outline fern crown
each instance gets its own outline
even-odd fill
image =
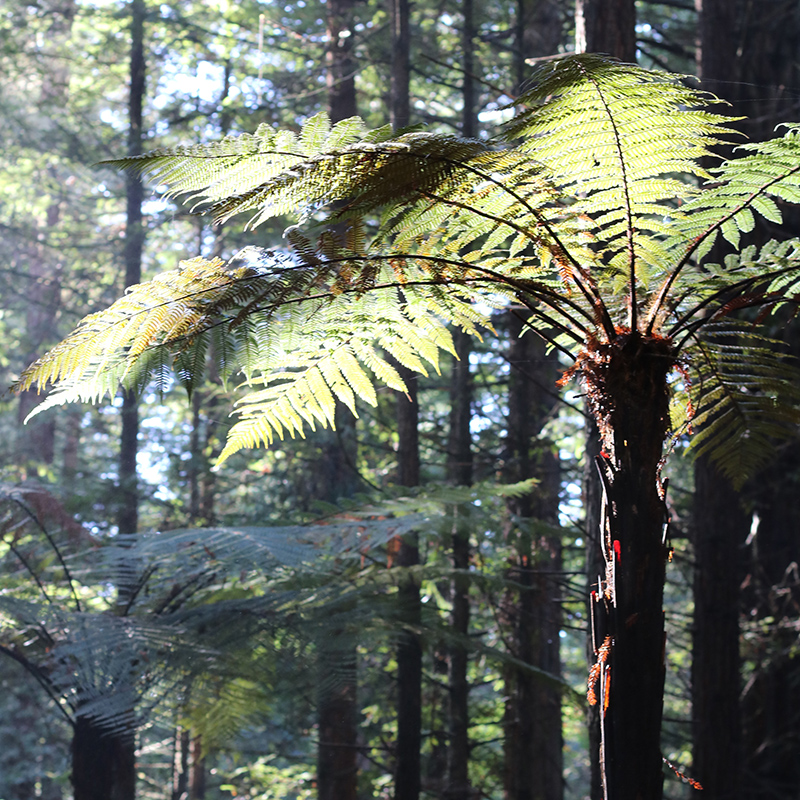
[[[224,378],[239,375],[243,386],[222,460],[238,450],[332,422],[337,400],[357,412],[358,402],[376,403],[375,384],[404,389],[394,361],[421,373],[437,368],[441,351],[452,352],[451,325],[474,333],[491,326],[491,308],[522,305],[527,323],[567,357],[575,359],[594,342],[610,342],[623,333],[668,338],[681,371],[673,386],[690,399],[674,403],[674,428],[689,422],[681,408],[693,408],[697,449],[715,451],[728,473],[737,474],[759,462],[766,440],[796,421],[796,373],[776,349],[731,313],[758,304],[773,309],[795,296],[798,242],[768,242],[714,264],[713,245],[722,238],[735,250],[761,219],[780,225],[782,204],[800,202],[800,126],[786,126],[779,136],[709,170],[705,166],[715,145],[732,140],[731,119],[711,112],[717,98],[687,87],[673,76],[586,55],[568,57],[539,68],[517,104],[522,109],[493,141],[483,142],[425,132],[392,135],[387,128],[369,131],[357,117],[332,125],[323,114],[310,119],[298,134],[266,127],[209,144],[169,149],[111,163],[147,176],[220,222],[245,213],[253,227],[275,216],[294,215],[299,223],[286,230],[287,249],[280,253],[251,250],[228,261],[198,258],[133,289],[106,310],[86,318],[68,338],[23,373],[19,387],[55,385],[39,410],[64,402],[94,399],[174,374],[190,390],[200,382],[210,354]]]

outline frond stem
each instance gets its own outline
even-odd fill
[[[611,125],[619,165],[624,196],[627,246],[629,265],[629,327],[631,331],[636,331],[637,325],[636,266],[634,240],[633,216],[627,175],[627,168],[622,150],[620,134],[614,117],[599,84],[583,65],[579,63],[579,68],[589,82],[593,84]]]

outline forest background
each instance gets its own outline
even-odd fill
[[[600,796],[591,744],[597,713],[586,706],[586,599],[597,571],[595,491],[585,447],[587,418],[577,391],[555,387],[564,366],[531,336],[519,338],[516,318],[497,312],[494,335],[479,342],[455,336],[460,359],[411,384],[416,405],[387,391],[353,423],[234,456],[218,471],[210,470],[229,426],[230,388],[212,378],[188,400],[180,388],[119,399],[105,408],[67,407],[20,424],[38,400],[33,394],[3,397],[0,629],[0,798],[284,798],[576,798]],[[337,120],[359,113],[371,124],[414,125],[483,138],[503,119],[537,60],[581,49],[703,78],[701,85],[729,101],[750,140],[770,138],[777,123],[797,119],[800,12],[793,2],[650,2],[523,0],[506,4],[307,1],[292,3],[64,3],[8,3],[0,18],[2,301],[1,385],[10,386],[27,363],[127,287],[196,255],[231,257],[249,244],[281,249],[281,223],[252,232],[230,222],[218,229],[98,162],[174,144],[208,141],[265,124],[296,128],[321,109]],[[677,440],[668,464],[674,552],[667,585],[667,691],[662,747],[666,760],[704,784],[707,797],[796,797],[800,780],[798,441],[781,443],[769,465],[737,492],[706,463],[681,458],[687,442]],[[666,797],[687,797],[696,790],[667,767]],[[420,657],[421,706],[410,709],[406,699]],[[795,324],[779,332],[797,352]],[[422,741],[409,741],[416,713]]]

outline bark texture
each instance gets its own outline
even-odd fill
[[[695,563],[692,668],[692,723],[694,747],[692,776],[704,786],[704,795],[710,798],[738,798],[741,786],[741,747],[739,623],[743,546],[749,532],[750,522],[742,507],[740,498],[731,485],[704,457],[695,463],[695,500],[693,534]]]
[[[662,796],[663,780],[660,741],[664,679],[664,622],[662,606],[667,546],[664,540],[667,513],[659,477],[663,444],[669,423],[667,376],[674,360],[670,344],[662,339],[622,332],[609,344],[596,344],[582,356],[580,367],[588,400],[601,433],[603,450],[597,461],[604,489],[603,516],[601,528],[606,573],[597,581],[601,589],[593,594],[593,634],[597,663],[592,675],[601,718],[601,761],[605,797],[611,800],[657,800]]]
[[[636,17],[635,0],[576,0],[575,10],[576,52],[603,53],[610,55],[624,62],[631,63],[636,62],[636,44],[635,31]]]
[[[509,406],[504,475],[510,483],[536,477],[540,481],[531,494],[509,500],[508,506],[516,522],[508,530],[517,554],[507,576],[520,590],[507,593],[504,613],[514,656],[524,662],[555,675],[560,675],[560,589],[561,553],[560,539],[553,529],[557,523],[560,479],[558,462],[541,431],[555,403],[556,361],[545,354],[544,341],[529,332],[522,336],[523,321],[513,312],[510,318],[509,364],[510,368]],[[524,670],[509,666],[505,670],[507,700],[504,715],[504,795],[509,800],[556,800],[563,796],[563,740],[561,724],[561,693]]]
[[[419,635],[416,631],[421,622],[421,606],[419,580],[410,572],[402,578],[398,595],[400,621],[405,627],[400,636],[397,651],[397,670],[398,692],[397,723],[398,728],[395,779],[395,800],[418,800],[421,786],[422,702],[422,648]],[[401,365],[396,365],[408,389],[408,397],[398,393],[397,400],[398,442],[398,483],[409,488],[420,484],[417,375]],[[413,568],[420,563],[418,536],[415,532],[405,537],[400,545],[396,564],[402,569]]]
[[[451,631],[461,640],[450,647],[448,657],[448,681],[449,687],[447,776],[444,796],[449,800],[468,800],[472,795],[469,779],[470,744],[469,739],[469,712],[468,649],[466,645],[470,622],[469,576],[470,544],[470,527],[466,509],[456,506],[452,508],[451,549],[451,561],[454,573],[451,589],[452,596]],[[451,378],[451,406],[448,445],[448,477],[454,484],[468,486],[472,481],[472,457],[470,423],[471,419],[472,377],[470,368],[471,336],[458,330],[454,335],[457,358],[454,362]]]
[[[135,768],[135,745],[133,733],[114,735],[88,718],[79,716],[75,723],[72,747],[72,781],[75,800],[129,800],[135,796],[136,773]]]

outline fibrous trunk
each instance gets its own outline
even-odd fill
[[[115,734],[102,727],[90,718],[79,716],[75,722],[72,746],[72,777],[74,800],[128,800],[134,796],[136,779],[134,736],[132,732]]]
[[[604,491],[601,530],[605,569],[592,596],[594,646],[598,657],[590,678],[590,701],[596,698],[601,714],[601,763],[606,800],[658,800],[662,794],[662,766],[660,734],[664,680],[664,625],[662,603],[668,545],[666,541],[667,512],[659,475],[663,445],[669,422],[667,376],[675,361],[670,341],[622,330],[611,343],[593,343],[582,355],[576,368],[582,376],[590,408],[600,428],[603,450],[596,460]]]

